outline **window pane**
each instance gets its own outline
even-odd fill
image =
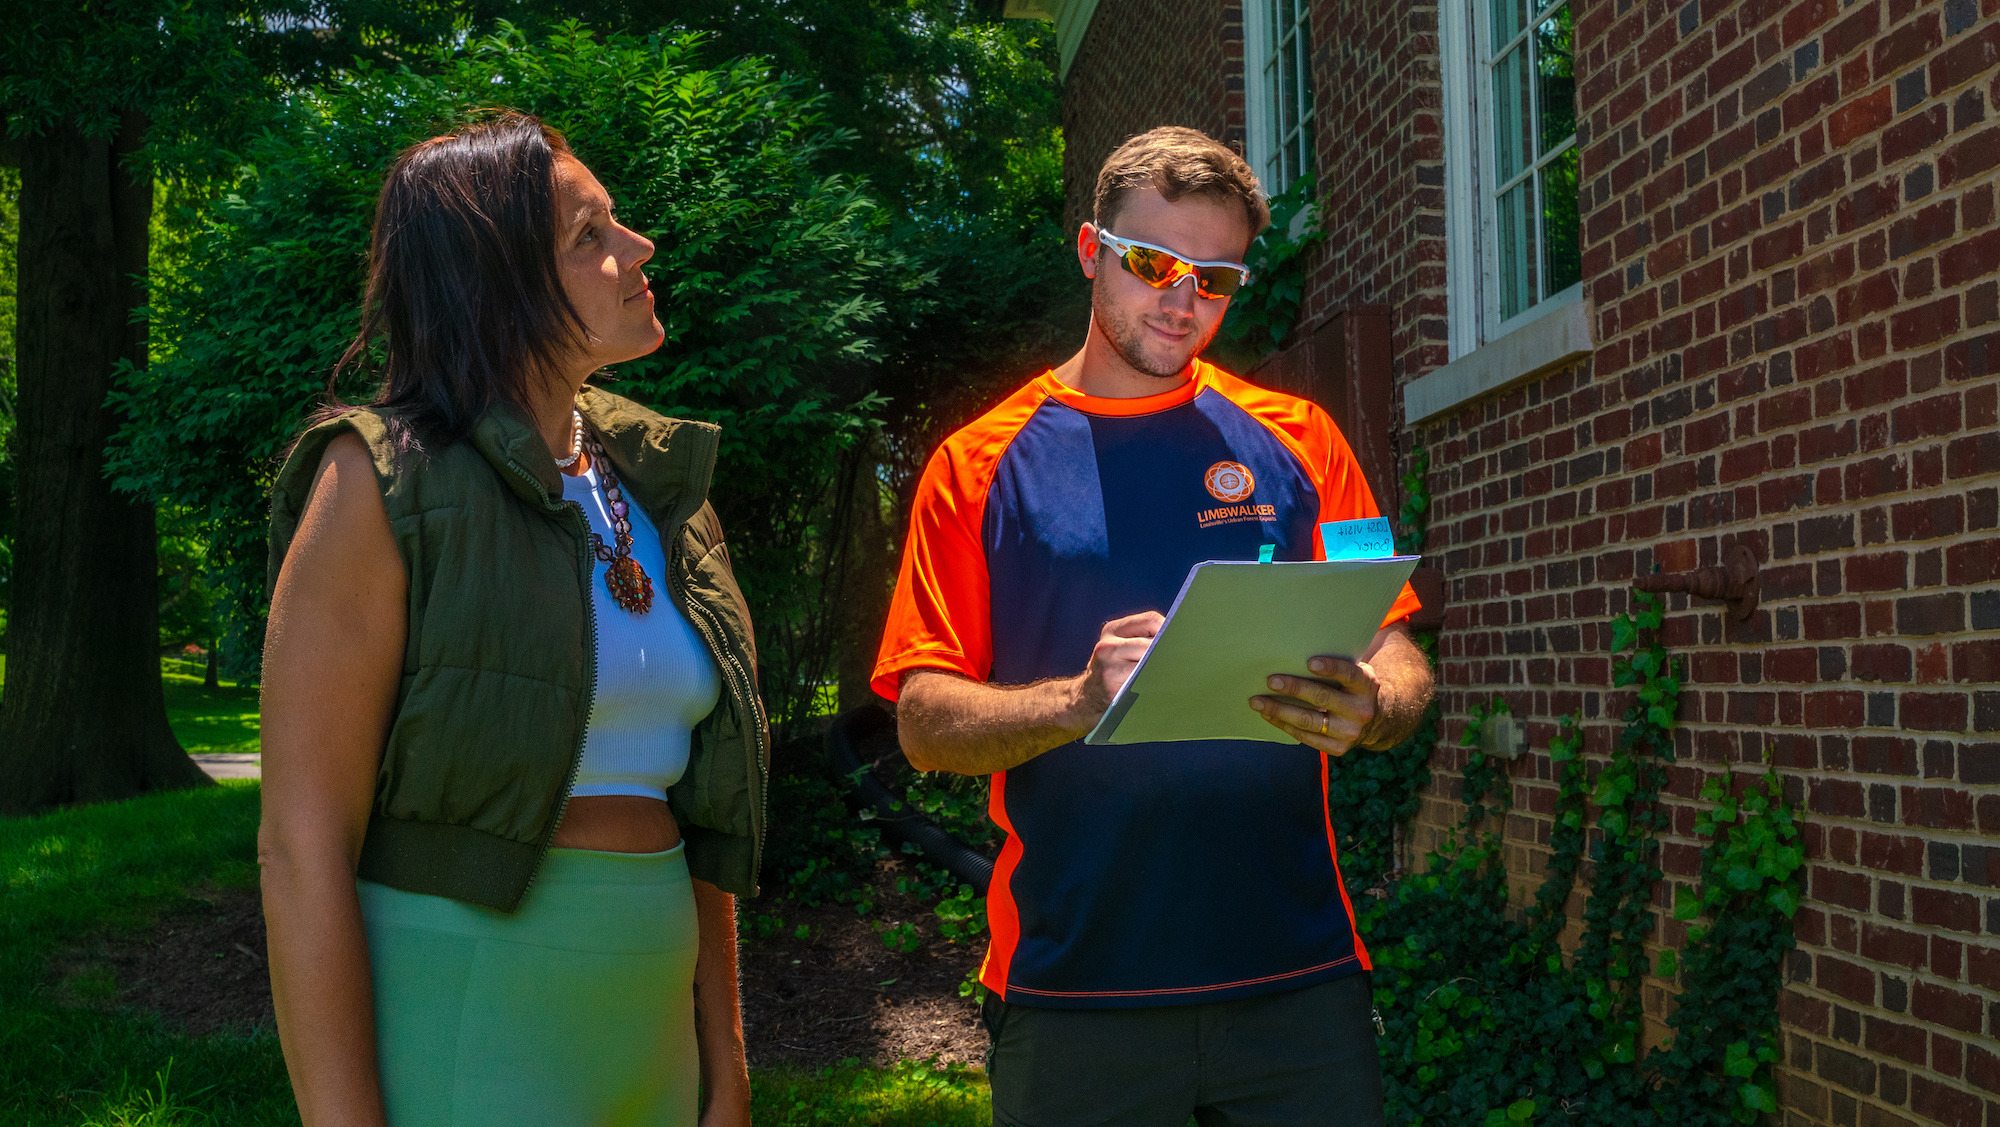
[[[1495,53],[1520,32],[1525,25],[1523,12],[1524,0],[1492,0],[1491,41],[1490,50]]]
[[[1526,44],[1515,48],[1496,62],[1493,69],[1494,93],[1494,148],[1496,168],[1496,187],[1517,175],[1527,167],[1531,150],[1532,124],[1529,119],[1529,85],[1531,78],[1527,64]]]
[[[1557,147],[1575,133],[1575,110],[1571,47],[1572,33],[1572,16],[1568,6],[1564,5],[1548,13],[1538,25],[1534,37],[1539,101],[1541,150],[1546,151]]]
[[[1497,208],[1497,270],[1500,295],[1500,316],[1503,320],[1518,314],[1537,302],[1536,280],[1535,216],[1533,212],[1533,179],[1523,181],[1499,197]]]
[[[1278,90],[1278,135],[1279,147],[1283,148],[1283,143],[1297,127],[1297,75],[1295,69],[1295,57],[1292,51],[1283,48],[1279,52],[1280,80]]]
[[[1573,146],[1553,159],[1541,170],[1545,289],[1545,295],[1559,292],[1578,282],[1581,276],[1578,234],[1577,149]]]

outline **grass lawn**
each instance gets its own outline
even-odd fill
[[[140,930],[202,885],[249,887],[257,881],[253,846],[260,799],[256,783],[236,781],[218,787],[56,812],[34,819],[0,819],[0,1122],[13,1127],[231,1127],[298,1123],[276,1039],[269,1029],[196,1037],[180,1034],[150,1016],[73,1008],[60,1004],[46,970],[50,958],[96,934]],[[893,1069],[758,1070],[752,1074],[759,1127],[813,1127],[860,1124],[882,1127],[984,1127],[990,1122],[983,1079],[960,1071],[934,1073],[919,1064]],[[199,674],[165,673],[168,705],[175,730],[189,750],[256,752],[255,688],[201,689]]]
[[[163,688],[170,724],[188,753],[255,753],[259,750],[258,739],[259,693],[257,687],[222,682],[218,689],[203,688],[203,670],[196,664],[169,659],[163,662]]]

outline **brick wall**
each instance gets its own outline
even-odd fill
[[[1106,156],[1127,138],[1164,124],[1194,127],[1241,151],[1243,135],[1241,0],[1101,0],[1063,84],[1065,219],[1069,232],[1089,219],[1096,175]]]
[[[1296,333],[1302,338],[1346,308],[1383,304],[1393,312],[1393,364],[1396,375],[1415,375],[1448,360],[1445,309],[1444,178],[1435,0],[1319,0],[1310,10],[1315,113],[1320,124],[1315,147],[1321,225],[1329,234],[1315,255]],[[1383,430],[1398,430],[1385,401],[1379,417],[1358,421]],[[1384,482],[1377,491],[1395,492]]]
[[[1595,330],[1595,354],[1575,367],[1488,397],[1407,436],[1433,455],[1431,556],[1445,566],[1452,602],[1441,646],[1448,745],[1472,703],[1501,695],[1532,721],[1530,745],[1545,749],[1557,714],[1583,712],[1593,754],[1609,750],[1623,702],[1609,692],[1608,617],[1624,609],[1633,575],[1710,564],[1739,542],[1762,559],[1762,606],[1753,622],[1725,630],[1719,608],[1673,598],[1666,640],[1689,664],[1672,790],[1680,809],[1663,855],[1669,887],[1698,875],[1691,802],[1705,777],[1775,762],[1804,806],[1809,883],[1782,1002],[1784,1123],[2000,1125],[2000,633],[2000,410],[1993,367],[2000,356],[2000,234],[1995,198],[2000,132],[2000,0],[1576,0],[1585,290]],[[1397,172],[1412,193],[1342,227],[1348,246],[1322,272],[1329,305],[1349,294],[1379,295],[1397,311],[1398,372],[1407,380],[1441,362],[1428,164]],[[1539,873],[1554,787],[1545,753],[1514,762],[1510,863],[1524,887]],[[1389,153],[1421,153],[1435,113],[1417,88],[1407,118],[1382,130]],[[1421,819],[1432,831],[1454,819],[1455,747]],[[1656,1019],[1668,999],[1657,984],[1646,993]],[[1665,919],[1661,938],[1678,943],[1685,929]]]
[[[1430,561],[1446,570],[1452,600],[1440,646],[1446,736],[1411,846],[1415,856],[1456,820],[1457,737],[1471,704],[1503,696],[1545,749],[1559,714],[1581,712],[1592,757],[1608,754],[1624,702],[1610,690],[1609,617],[1625,610],[1634,575],[1711,564],[1740,542],[1762,559],[1761,608],[1751,623],[1725,628],[1719,608],[1672,597],[1665,640],[1688,664],[1659,906],[1699,873],[1693,802],[1705,777],[1777,765],[1803,809],[1809,873],[1783,1000],[1785,1124],[2000,1126],[2000,556],[2000,292],[2000,171],[2000,0],[1575,0],[1585,290],[1597,345],[1592,357],[1396,436],[1432,455]],[[1434,0],[1314,0],[1314,59],[1326,246],[1315,259],[1299,340],[1364,306],[1387,311],[1396,387],[1446,362],[1444,214]],[[1237,4],[1104,0],[1064,92],[1071,218],[1082,219],[1098,162],[1125,135],[1175,121],[1241,138],[1241,72],[1207,80],[1210,60],[1242,58]],[[1538,884],[1555,787],[1545,752],[1514,761],[1508,863],[1520,892]],[[1186,84],[1134,79],[1120,57],[1187,61]],[[1670,992],[1651,982],[1645,993],[1657,1035]],[[1663,917],[1658,938],[1679,944],[1686,928]]]

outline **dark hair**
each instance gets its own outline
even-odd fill
[[[1093,202],[1095,222],[1105,228],[1114,222],[1129,190],[1151,185],[1169,202],[1191,195],[1241,204],[1253,239],[1270,223],[1270,211],[1253,172],[1240,155],[1196,129],[1165,125],[1125,140],[1105,161],[1096,182]]]
[[[393,408],[399,448],[448,444],[464,439],[492,405],[505,402],[525,411],[532,380],[541,378],[583,340],[583,322],[563,290],[556,260],[555,160],[571,151],[561,134],[533,117],[506,110],[400,152],[386,173],[373,225],[361,329],[329,377],[329,389],[350,368],[370,365],[371,346],[382,343],[381,386],[370,406]]]

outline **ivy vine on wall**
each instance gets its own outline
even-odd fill
[[[1661,877],[1658,834],[1669,822],[1659,796],[1667,784],[1682,672],[1659,638],[1665,605],[1656,597],[1635,592],[1632,613],[1613,619],[1614,686],[1630,691],[1622,728],[1607,759],[1586,760],[1580,717],[1563,717],[1548,749],[1557,788],[1541,882],[1525,910],[1510,905],[1501,826],[1512,799],[1508,771],[1479,750],[1481,728],[1508,707],[1503,700],[1474,705],[1459,743],[1469,749],[1460,794],[1462,818],[1416,873],[1396,876],[1393,842],[1416,811],[1439,732],[1435,709],[1415,737],[1393,750],[1350,754],[1336,763],[1329,787],[1344,871],[1357,896],[1358,928],[1375,962],[1375,1002],[1387,1029],[1381,1044],[1389,1122],[1400,1127],[1555,1123],[1612,1127],[1698,1127],[1750,1122],[1777,1108],[1771,1067],[1778,1058],[1776,1003],[1803,861],[1794,814],[1775,771],[1711,777],[1695,831],[1704,841],[1699,887],[1679,891],[1673,916],[1692,923],[1682,951],[1666,950],[1655,967],[1646,944],[1657,943],[1652,894]],[[1678,983],[1664,1043],[1647,1048],[1641,985],[1649,973]],[[1429,498],[1405,481],[1404,532],[1419,546]],[[1567,907],[1579,881],[1588,891],[1581,920],[1573,926]],[[1420,484],[1424,470],[1421,450],[1411,466]]]

